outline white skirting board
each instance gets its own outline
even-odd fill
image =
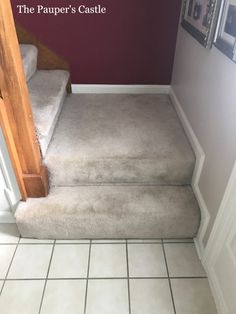
[[[195,153],[196,157],[196,163],[192,180],[192,187],[196,197],[198,201],[201,212],[201,223],[199,231],[197,236],[195,240],[196,247],[198,251],[199,257],[202,258],[204,254],[204,250],[203,239],[207,229],[209,223],[210,217],[209,211],[199,188],[199,181],[203,167],[205,159],[205,154],[198,140],[196,135],[193,130],[191,125],[173,89],[171,87],[170,92],[170,97],[174,106],[188,138]]]
[[[97,85],[72,84],[72,93],[79,94],[84,94],[88,93],[97,94],[169,94],[170,90],[170,85],[107,85],[99,84]]]

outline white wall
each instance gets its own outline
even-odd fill
[[[208,239],[228,182],[236,157],[236,65],[213,46],[210,51],[204,48],[189,34],[180,26],[179,28],[172,82],[172,89],[189,121],[194,132],[205,154],[205,160],[199,182],[199,189],[205,202],[210,215],[210,219],[203,243],[206,245]]]
[[[10,160],[5,142],[1,128],[0,129],[0,223],[14,222],[13,213],[17,204],[21,198],[21,197],[15,176]]]

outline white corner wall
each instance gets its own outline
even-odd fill
[[[172,82],[172,91],[189,123],[205,155],[205,159],[199,179],[198,184],[199,191],[209,213],[209,221],[203,236],[203,245],[206,245],[213,225],[225,192],[226,187],[236,159],[236,65],[213,46],[210,50],[204,48],[188,33],[180,26],[178,34],[175,59]]]
[[[15,220],[13,215],[16,207],[21,198],[20,192],[17,183],[11,162],[8,153],[7,148],[1,128],[0,129],[0,223],[13,223]]]

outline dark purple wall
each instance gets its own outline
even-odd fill
[[[169,84],[171,79],[178,21],[180,12],[181,0],[83,0],[12,0],[15,17],[19,22],[50,48],[70,62],[73,83],[89,84]],[[28,15],[18,14],[16,10],[16,4],[26,4],[33,7],[40,3],[46,6],[66,6],[71,4],[77,7],[81,4],[93,5],[101,4],[107,7],[108,13],[104,15],[61,15],[56,17],[49,15]]]

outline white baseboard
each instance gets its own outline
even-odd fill
[[[0,223],[15,223],[15,219],[12,213],[13,212],[7,211],[0,211]]]
[[[202,258],[204,254],[204,250],[203,239],[207,229],[209,223],[210,217],[209,211],[207,207],[201,192],[199,188],[199,181],[203,167],[205,159],[205,154],[193,129],[173,89],[170,87],[170,97],[173,104],[180,120],[182,123],[184,129],[193,149],[196,156],[196,162],[193,176],[192,181],[192,187],[195,195],[198,201],[201,212],[201,223],[197,237],[195,239],[195,244],[200,258]]]
[[[170,85],[102,85],[104,84],[97,85],[93,85],[87,84],[89,85],[79,84],[72,84],[72,93],[77,93],[82,94],[86,93],[99,94],[169,94],[170,90]]]

